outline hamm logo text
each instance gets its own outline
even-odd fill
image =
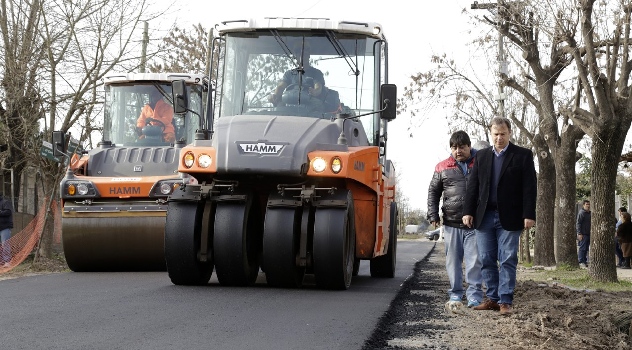
[[[242,143],[238,144],[243,154],[244,153],[248,153],[269,154],[279,154],[285,146],[284,144],[273,144],[262,142],[256,143]]]

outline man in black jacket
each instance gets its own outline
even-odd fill
[[[590,204],[590,200],[583,200],[582,207],[579,211],[577,217],[576,224],[577,238],[579,247],[578,254],[578,260],[580,268],[586,268],[588,264],[588,258],[590,242],[591,215]]]
[[[441,208],[445,233],[446,268],[450,282],[449,297],[449,303],[460,303],[465,293],[468,301],[468,307],[474,307],[480,305],[483,297],[482,286],[481,263],[478,257],[477,244],[474,230],[465,226],[462,221],[463,211],[463,201],[465,197],[467,179],[471,172],[477,150],[470,148],[471,142],[468,134],[463,131],[456,131],[450,138],[451,156],[437,164],[428,191],[428,213],[427,218],[435,227],[440,224],[439,211],[439,202],[443,194],[443,204]],[[465,275],[468,286],[467,291],[463,291],[463,273],[462,269],[463,261],[465,261]]]
[[[486,293],[488,300],[473,309],[480,310],[499,310],[504,315],[513,313],[513,295],[516,279],[517,255],[520,235],[523,229],[529,229],[535,225],[535,215],[537,186],[533,155],[530,150],[517,146],[509,142],[511,131],[510,121],[506,118],[496,117],[491,120],[490,130],[493,141],[493,147],[479,151],[468,182],[464,206],[463,222],[467,227],[475,227],[479,254],[482,264],[482,274],[487,287]]]

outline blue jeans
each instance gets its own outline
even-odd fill
[[[475,230],[465,228],[459,228],[444,226],[445,230],[445,240],[446,268],[450,283],[450,288],[448,291],[449,297],[454,297],[462,298],[464,294],[463,285],[463,262],[465,262],[465,279],[468,284],[466,295],[468,300],[475,300],[481,302],[483,298],[481,264],[478,253]]]
[[[0,257],[0,262],[2,263],[6,263],[10,261],[11,259],[11,252],[9,243],[7,242],[11,237],[11,229],[2,229],[4,230],[0,230],[0,240],[2,249],[2,253]]]
[[[590,235],[585,235],[584,233],[583,238],[580,242],[579,240],[578,261],[580,263],[587,264],[588,262],[588,257],[590,242]]]
[[[479,254],[482,264],[482,275],[487,288],[486,295],[491,300],[503,304],[513,304],[513,294],[516,282],[516,269],[518,261],[517,255],[521,231],[508,231],[502,228],[499,218],[498,212],[493,210],[489,210],[485,212],[481,225],[476,231],[476,236]]]

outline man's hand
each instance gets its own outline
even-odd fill
[[[525,218],[524,221],[524,226],[527,230],[535,225],[535,220]]]
[[[270,95],[268,99],[269,101],[270,102],[275,106],[279,103],[281,99],[281,95],[276,93],[274,93]]]
[[[462,220],[463,224],[469,228],[471,228],[473,223],[473,216],[469,215],[466,215],[462,217]]]
[[[314,83],[313,89],[312,87],[308,88],[308,91],[310,95],[315,96],[319,96],[322,92],[322,85],[319,83],[318,82]]]
[[[438,227],[439,223],[440,222],[434,221],[431,222],[431,223],[435,229]]]

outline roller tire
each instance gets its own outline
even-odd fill
[[[347,191],[332,198],[337,200],[346,199],[347,203],[347,208],[337,208],[317,207],[315,214],[313,242],[313,269],[317,286],[321,288],[343,290],[349,288],[351,283],[355,258],[355,233],[353,200],[351,192]]]
[[[259,269],[259,260],[261,249],[261,224],[258,213],[252,198],[248,196],[246,202],[236,202],[230,201],[218,202],[215,213],[214,234],[213,240],[215,269],[218,280],[222,285],[241,286],[253,285],[256,281]]]
[[[206,262],[199,261],[198,254],[200,250],[202,219],[203,215],[204,205],[193,202],[171,202],[168,206],[165,230],[165,260],[169,277],[174,284],[179,285],[206,285],[211,277],[213,269],[213,261],[210,247],[207,248],[208,254],[208,258]],[[205,205],[212,205],[208,203]]]
[[[267,208],[264,226],[263,244],[262,263],[268,285],[275,287],[297,288],[301,286],[305,273],[305,267],[297,266],[296,259],[299,250],[300,234],[300,211],[296,208]]]

